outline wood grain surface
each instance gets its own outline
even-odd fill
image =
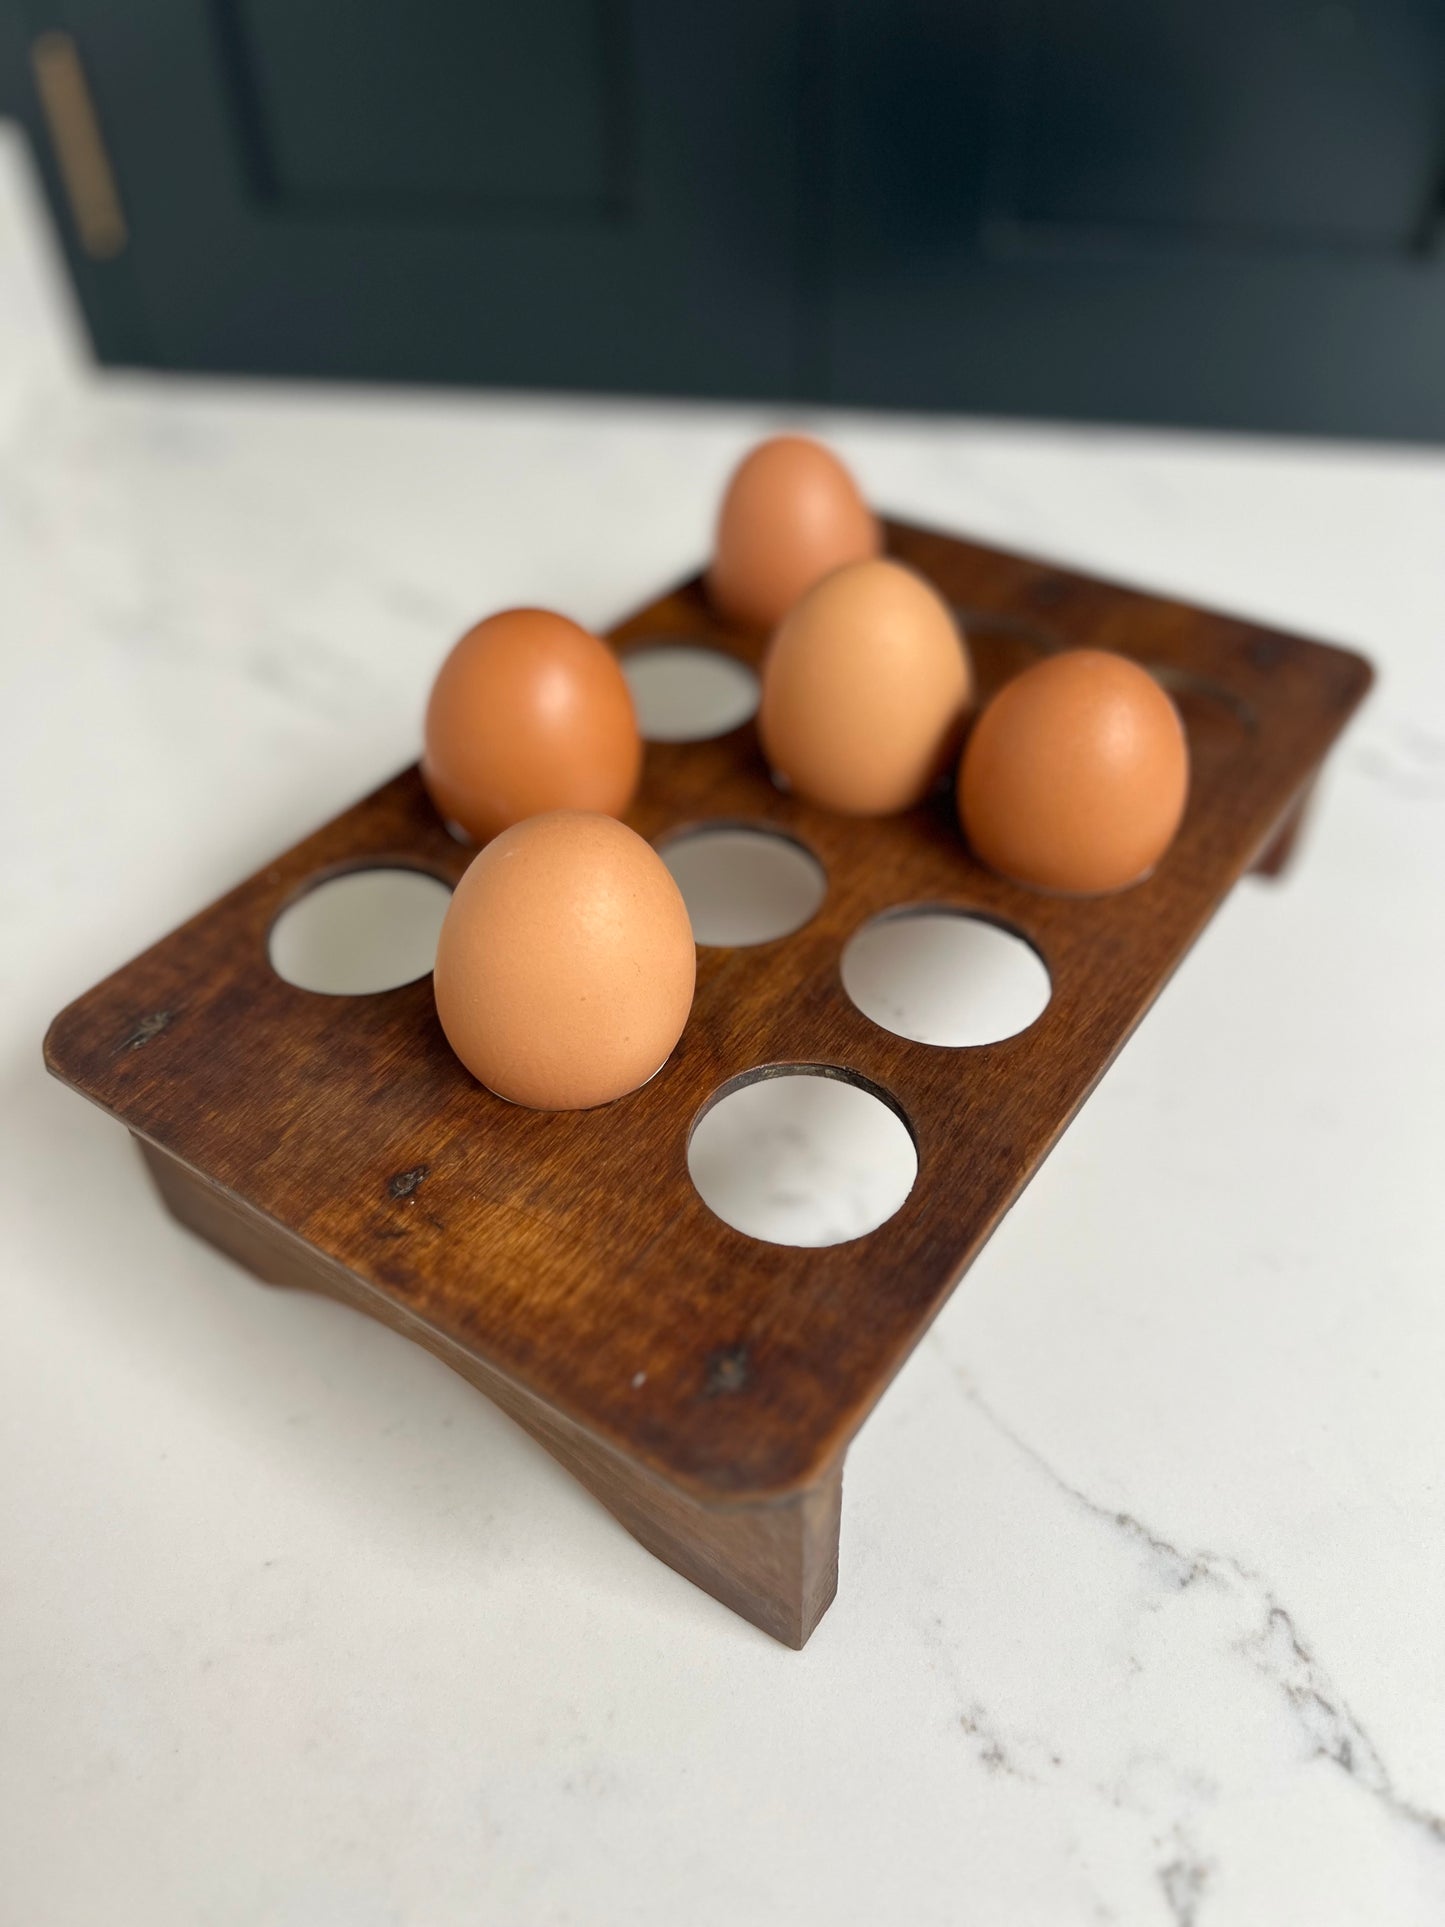
[[[154,1146],[168,1172],[316,1256],[330,1283],[428,1342],[496,1394],[498,1385],[632,1475],[700,1508],[832,1507],[846,1444],[1234,882],[1270,847],[1371,678],[1367,663],[1349,653],[946,536],[892,524],[889,551],[924,572],[963,612],[984,691],[1047,650],[1081,644],[1119,650],[1152,666],[1171,687],[1189,728],[1193,784],[1183,829],[1156,874],[1125,894],[1085,902],[1030,893],[987,873],[968,856],[946,798],[894,819],[866,822],[828,816],[773,787],[748,724],[710,743],[650,746],[631,824],[653,840],[707,822],[775,826],[807,846],[827,871],[827,898],[807,926],[773,943],[701,950],[696,1008],[665,1070],[633,1096],[590,1113],[543,1115],[509,1107],[478,1087],[444,1045],[426,979],[371,997],[319,996],[284,983],[267,963],[267,933],[281,910],[323,879],[358,866],[411,865],[454,882],[469,858],[436,819],[414,768],[389,781],[79,1000],[56,1020],[46,1044],[49,1068]],[[721,1088],[760,1069],[818,1065],[881,1092],[908,1123],[919,1153],[914,1190],[892,1220],[855,1242],[817,1251],[763,1244],[723,1224],[700,1202],[686,1171],[689,1130]],[[891,1035],[860,1014],[843,991],[838,963],[847,938],[872,916],[907,904],[950,905],[998,920],[1033,943],[1053,978],[1050,1006],[1023,1034],[983,1048],[940,1049]],[[666,639],[701,640],[755,664],[762,643],[723,627],[693,582],[653,603],[613,632],[622,651]],[[807,1585],[830,1594],[826,1555],[809,1559]]]

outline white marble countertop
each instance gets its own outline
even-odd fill
[[[804,1654],[782,1650],[646,1555],[533,1444],[430,1356],[331,1304],[259,1289],[161,1216],[122,1132],[42,1075],[38,1042],[59,1005],[412,755],[426,676],[455,631],[494,605],[540,599],[600,625],[699,559],[724,471],[771,417],[749,409],[98,377],[86,364],[20,144],[0,127],[0,649],[3,653],[3,1290],[0,1294],[0,1861],[8,1920],[162,1927],[440,1927],[466,1922],[792,1927],[797,1923],[1439,1923],[1445,1890],[1445,456],[1425,452],[847,415],[814,418],[888,508],[1337,638],[1374,656],[1382,685],[1334,760],[1301,867],[1279,888],[1241,887],[876,1412],[848,1458],[840,1597]]]

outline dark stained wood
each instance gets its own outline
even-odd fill
[[[1253,873],[1273,880],[1281,876],[1296,859],[1310,813],[1314,784],[1312,780],[1286,813],[1273,836],[1253,865]]]
[[[672,1060],[645,1089],[597,1112],[543,1116],[502,1104],[475,1084],[444,1046],[426,980],[373,997],[324,997],[285,984],[268,967],[266,934],[283,907],[330,874],[400,862],[455,881],[469,858],[436,820],[414,768],[381,787],[72,1005],[46,1039],[49,1068],[138,1134],[170,1209],[264,1278],[328,1290],[426,1343],[520,1419],[658,1555],[778,1637],[800,1644],[833,1594],[841,1468],[848,1441],[1233,883],[1264,853],[1371,680],[1368,664],[1346,652],[931,532],[890,524],[889,545],[964,610],[984,691],[1042,652],[1079,643],[1119,650],[1151,665],[1171,687],[1190,731],[1192,795],[1178,840],[1149,881],[1114,898],[1078,901],[1029,893],[981,870],[963,847],[946,798],[883,822],[834,818],[774,789],[748,725],[712,743],[650,746],[632,825],[651,838],[715,818],[777,826],[812,849],[829,875],[827,900],[801,932],[764,946],[702,950],[694,1015]],[[884,1088],[908,1122],[920,1153],[916,1187],[897,1215],[867,1237],[823,1251],[764,1245],[722,1224],[699,1201],[685,1169],[689,1129],[720,1084],[758,1067],[818,1063]],[[986,1049],[943,1050],[897,1038],[863,1018],[842,990],[838,960],[847,937],[872,915],[908,902],[972,908],[1024,932],[1049,965],[1054,997],[1030,1030]],[[614,632],[621,650],[669,637],[704,641],[756,663],[762,642],[724,628],[694,582],[657,601]]]
[[[785,1644],[800,1649],[836,1593],[842,1461],[821,1484],[783,1500],[756,1505],[707,1506],[601,1444],[585,1430],[422,1320],[403,1303],[372,1286],[279,1223],[215,1185],[151,1142],[136,1140],[166,1208],[182,1223],[268,1283],[319,1291],[368,1314],[432,1351],[491,1398],[599,1498],[638,1540],[667,1564]]]

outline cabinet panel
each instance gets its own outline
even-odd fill
[[[1445,268],[1435,216],[1445,155],[1445,9],[1416,0],[1372,0],[1368,19],[1273,0],[841,0],[830,16],[834,97],[826,361],[835,394],[869,404],[1400,436],[1445,436]],[[1348,60],[1331,38],[1350,19]]]
[[[89,313],[129,279],[143,325],[131,358],[183,368],[767,396],[794,392],[804,360],[798,271],[800,0],[738,0],[724,8],[691,9],[667,0],[354,0],[135,1],[27,0],[30,33],[66,29],[84,59],[126,211],[131,241],[112,273],[84,266]]]
[[[1078,0],[1019,0],[1002,15],[1008,38],[1001,67],[1004,111],[995,209],[1025,223],[1112,229],[1147,225],[1204,240],[1407,246],[1416,234],[1445,149],[1445,8],[1436,0],[1384,0],[1368,6],[1332,0],[1113,0],[1106,6]]]
[[[531,0],[524,6],[457,6],[453,0],[409,0],[407,5],[356,4],[354,0],[217,0],[224,58],[261,189],[284,208],[414,211],[445,207],[598,213],[621,205],[626,128],[623,81],[626,23],[621,6],[605,0]]]

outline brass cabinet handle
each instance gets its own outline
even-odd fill
[[[118,256],[128,243],[128,231],[107,149],[76,44],[69,33],[51,30],[34,38],[30,51],[37,90],[80,245],[93,259],[108,260]]]

